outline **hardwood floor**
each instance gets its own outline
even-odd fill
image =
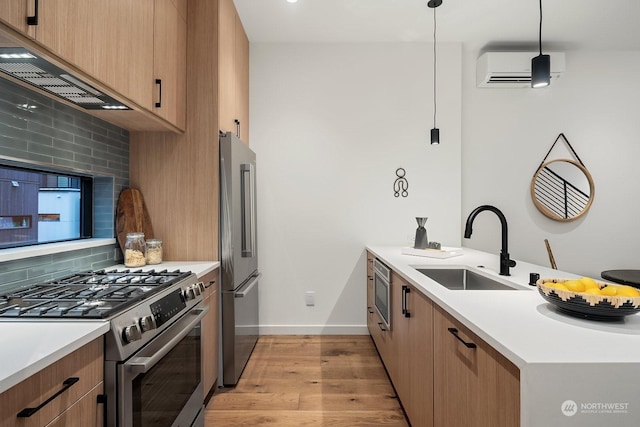
[[[408,426],[397,398],[373,344],[369,336],[261,336],[249,361],[236,387],[218,389],[207,405],[205,414],[207,427],[240,426],[320,426],[343,427],[368,426]]]

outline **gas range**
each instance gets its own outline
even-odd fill
[[[203,284],[198,282],[196,275],[190,272],[159,270],[135,270],[126,269],[87,271],[73,274],[46,282],[22,287],[0,295],[0,321],[68,321],[101,320],[110,322],[110,329],[105,342],[105,359],[110,360],[124,360],[158,335],[171,323],[187,312],[202,300]]]
[[[162,271],[101,270],[76,273],[44,283],[27,286],[0,295],[0,318],[14,318],[108,319],[131,306],[189,277],[191,273],[187,272],[160,270]]]
[[[73,322],[94,321],[109,322],[110,330],[104,335],[104,383],[106,398],[106,418],[108,427],[120,427],[136,425],[133,420],[144,419],[143,425],[178,425],[203,426],[203,396],[201,384],[201,352],[200,323],[209,310],[202,303],[204,286],[192,272],[157,270],[99,270],[72,274],[56,280],[19,288],[0,295],[0,321],[38,321]],[[166,375],[175,371],[178,375]]]

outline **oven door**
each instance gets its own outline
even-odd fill
[[[200,322],[209,309],[198,304],[150,343],[126,361],[118,366],[118,427],[185,427],[194,426],[198,422],[202,424],[202,417],[198,415],[202,410],[204,400],[201,381],[201,335]]]

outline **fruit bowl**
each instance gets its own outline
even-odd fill
[[[634,291],[629,291],[627,286],[606,283],[584,278],[578,279],[541,278],[536,283],[540,295],[547,301],[555,306],[560,311],[573,316],[589,320],[616,321],[626,316],[634,314],[640,311],[640,296],[627,296]],[[586,293],[582,290],[570,290],[581,288],[570,285],[584,280],[592,282],[591,288],[597,287],[599,291],[590,291],[593,293]],[[606,288],[610,288],[604,293],[615,293],[615,295],[604,295],[600,293]],[[623,295],[616,295],[619,291]]]

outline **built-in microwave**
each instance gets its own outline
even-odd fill
[[[391,277],[390,278],[391,271],[389,268],[377,259],[376,258],[374,265],[374,305],[382,320],[387,327],[388,330],[391,330]]]

